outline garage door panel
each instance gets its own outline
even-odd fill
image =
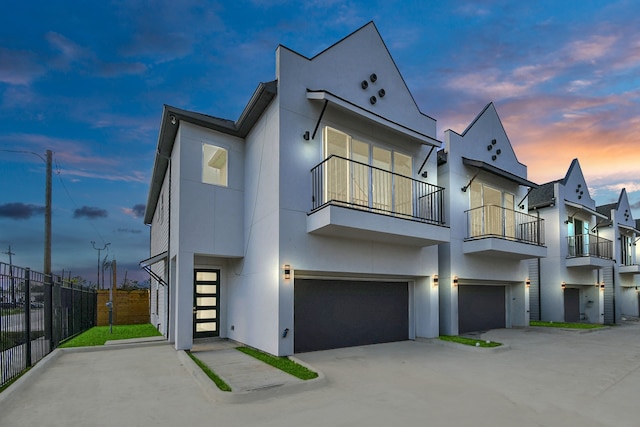
[[[303,352],[404,340],[408,339],[408,283],[397,283],[296,279],[294,294],[295,314],[294,352]]]
[[[506,327],[505,290],[505,286],[488,286],[460,285],[458,288],[458,317],[459,323],[458,328],[460,334],[470,332],[493,329],[502,328]]]

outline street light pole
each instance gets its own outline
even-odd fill
[[[107,248],[110,244],[111,243],[106,243],[103,248],[96,248],[95,243],[95,241],[91,241],[93,248],[94,249],[98,251],[97,272],[97,281],[96,283],[97,289],[100,289],[100,266],[101,262],[100,253],[103,250],[107,249]]]

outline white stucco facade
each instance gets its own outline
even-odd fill
[[[536,217],[527,215],[527,190],[534,184],[527,181],[527,169],[517,159],[493,104],[489,104],[461,135],[449,130],[445,132],[445,146],[439,154],[438,183],[447,188],[447,223],[451,224],[451,242],[439,245],[440,334],[453,335],[485,327],[480,314],[472,312],[473,308],[461,303],[460,292],[480,295],[493,288],[496,296],[491,296],[495,303],[495,309],[487,308],[487,312],[496,311],[495,324],[499,327],[525,326],[529,323],[527,282],[528,274],[526,260],[546,256],[546,246],[538,238],[541,225]],[[528,234],[520,232],[527,222],[533,225]],[[460,328],[461,318],[469,322],[468,326]],[[495,194],[498,201],[489,200],[490,193]],[[478,194],[479,200],[474,200],[473,194]]]
[[[407,283],[406,313],[408,317],[406,338],[438,336],[438,289],[433,280],[438,271],[438,244],[449,239],[448,225],[438,217],[444,206],[435,199],[429,199],[429,218],[417,206],[417,189],[429,188],[428,197],[445,192],[437,186],[435,120],[421,113],[372,22],[311,59],[281,46],[276,50],[276,81],[259,87],[240,120],[235,123],[165,106],[154,175],[145,221],[151,225],[151,255],[168,253],[151,267],[166,280],[167,286],[154,285],[160,290],[152,320],[179,349],[190,349],[194,339],[194,270],[215,270],[218,280],[216,335],[235,340],[279,356],[294,353],[296,336],[295,291],[298,279],[327,280],[337,283]],[[346,136],[368,150],[371,166],[341,157],[337,167],[327,166],[327,131]],[[203,144],[225,149],[228,174],[225,186],[202,182]],[[354,192],[355,184],[368,186],[367,202],[327,198],[329,184]],[[412,209],[401,211],[398,189],[405,185]],[[312,168],[324,167],[319,189],[314,187]],[[393,182],[388,194],[377,189],[387,185],[374,180],[378,175]],[[346,185],[337,173],[344,169],[351,171]],[[379,155],[389,157],[388,169],[376,162]],[[361,169],[369,175],[356,182],[352,175]],[[376,198],[388,198],[383,207],[372,205]],[[402,161],[403,175],[395,173]]]
[[[548,248],[547,257],[530,262],[531,276],[535,278],[531,283],[532,305],[532,319],[541,321],[604,323],[604,290],[601,286],[603,278],[602,270],[613,266],[612,242],[600,233],[598,225],[606,218],[597,212],[595,202],[591,197],[578,160],[574,158],[564,178],[543,185],[530,194],[529,212],[537,213],[545,220],[546,240]]]
[[[602,274],[605,287],[605,312],[607,321],[618,323],[625,317],[639,317],[639,298],[637,289],[640,270],[636,256],[637,249],[636,241],[640,236],[640,232],[636,227],[636,222],[633,217],[626,190],[622,189],[617,203],[602,205],[597,207],[598,212],[604,215],[606,219],[599,227],[600,234],[613,241],[613,256],[615,263]]]

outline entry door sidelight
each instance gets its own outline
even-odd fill
[[[219,336],[218,310],[218,306],[220,290],[220,270],[210,270],[196,269],[194,272],[195,281],[194,286],[193,321],[194,329],[194,338],[198,338],[215,337]]]

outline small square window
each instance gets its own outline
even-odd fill
[[[227,186],[228,173],[227,168],[228,163],[227,150],[223,148],[207,144],[203,144],[202,182],[205,183],[223,186]]]

